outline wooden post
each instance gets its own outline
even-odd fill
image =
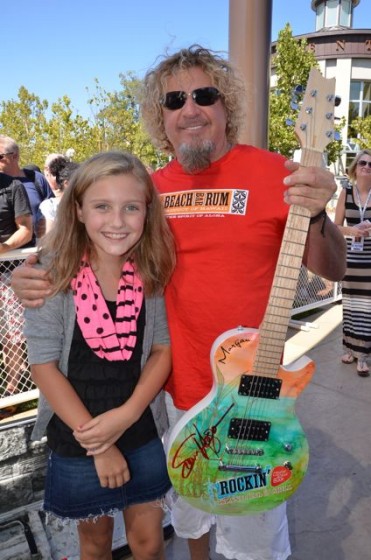
[[[229,0],[229,52],[230,60],[239,70],[244,80],[247,94],[246,99],[246,123],[240,135],[239,142],[248,144],[267,149],[268,142],[269,95],[270,81],[270,62],[272,7],[272,0]]]

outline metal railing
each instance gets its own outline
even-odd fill
[[[38,397],[38,391],[32,382],[28,363],[26,342],[23,333],[23,306],[16,297],[10,285],[12,271],[31,253],[37,249],[19,249],[0,255],[0,373],[0,407],[3,408],[19,404]]]

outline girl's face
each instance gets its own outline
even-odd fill
[[[145,186],[130,174],[121,174],[101,178],[90,185],[84,194],[81,206],[77,204],[77,217],[85,226],[88,235],[95,248],[98,260],[106,260],[107,256],[124,258],[125,254],[137,243],[143,232],[146,215]]]

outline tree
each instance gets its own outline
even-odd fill
[[[297,117],[298,109],[302,96],[298,88],[305,88],[311,68],[319,67],[314,54],[308,47],[306,39],[294,39],[290,25],[286,24],[285,28],[279,33],[273,64],[277,79],[275,90],[271,91],[270,100],[269,139],[269,149],[291,158],[295,150],[300,147],[294,131],[294,127],[287,124],[288,121],[294,123]],[[327,152],[329,161],[334,161],[338,158],[341,151],[341,141],[336,141],[328,145]],[[339,125],[335,128],[340,129]]]
[[[80,161],[91,155],[95,147],[91,140],[91,126],[88,120],[78,114],[74,116],[70,98],[66,95],[51,105],[51,115],[45,127],[45,135],[47,139],[47,152],[65,153],[68,148],[74,149],[76,160]]]
[[[45,146],[45,140],[46,112],[48,108],[48,102],[29,92],[25,87],[21,86],[18,92],[18,99],[7,101],[1,103],[0,120],[0,132],[15,139],[21,147],[21,156],[24,164],[32,162],[40,164],[40,154],[44,152]]]
[[[364,118],[362,117],[357,117],[352,120],[350,129],[354,136],[351,140],[359,145],[360,149],[369,148],[371,145],[371,115]]]
[[[113,149],[127,150],[134,154],[151,167],[162,165],[166,156],[157,151],[152,144],[148,136],[143,129],[140,119],[138,97],[139,79],[130,73],[120,75],[121,89],[116,92],[107,92],[100,86],[99,81],[95,79],[95,91],[88,101],[92,108],[95,134],[98,145],[98,151]]]

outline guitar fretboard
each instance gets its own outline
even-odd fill
[[[303,257],[310,220],[310,211],[302,207],[291,205],[289,212],[269,299],[264,319],[259,329],[260,337],[252,373],[256,375],[276,376],[280,365],[290,319]],[[302,149],[301,166],[321,166],[322,152],[306,149]]]

